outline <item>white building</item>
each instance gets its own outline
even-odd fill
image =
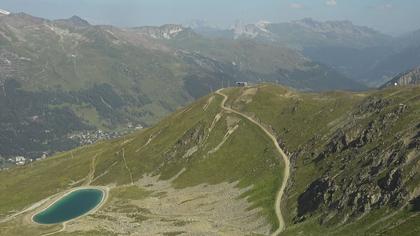
[[[13,158],[11,158],[7,159],[11,162],[15,163],[17,165],[24,165],[26,162],[26,158],[22,156],[17,156]]]
[[[17,156],[16,158],[15,156],[15,161],[17,162],[26,161],[25,157],[21,156]]]
[[[236,86],[239,87],[247,87],[248,86],[248,82],[238,81],[237,83],[236,81]]]

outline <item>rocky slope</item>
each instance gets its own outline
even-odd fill
[[[299,113],[310,112],[313,107],[309,101],[292,93],[282,92],[283,96],[277,95],[279,91],[267,89],[271,95],[261,96],[260,100],[271,96],[278,97],[255,104],[238,102],[237,108],[252,113],[264,123],[269,124],[281,139],[284,146],[291,154],[294,167],[285,202],[285,210],[289,215],[290,224],[284,235],[295,235],[301,233],[312,235],[336,235],[373,234],[377,233],[391,235],[399,232],[405,235],[414,235],[419,229],[413,226],[418,218],[415,202],[419,194],[419,137],[420,133],[419,114],[419,87],[410,87],[403,89],[390,89],[370,94],[360,95],[362,99],[357,102],[337,119],[333,121],[321,109],[309,117],[301,117]],[[296,103],[289,107],[281,108],[269,112],[264,110],[275,101],[284,102],[289,97],[295,97]],[[339,112],[340,106],[346,106],[343,100],[335,99],[334,105],[323,107],[332,113]],[[315,122],[317,129],[307,134],[306,127]],[[303,127],[295,127],[286,121],[291,120],[295,123],[304,124]],[[282,118],[288,110],[295,114],[286,119]],[[297,132],[301,132],[299,141],[308,140],[296,145]]]

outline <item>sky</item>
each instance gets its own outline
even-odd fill
[[[420,29],[420,15],[418,11],[420,7],[420,0],[0,0],[0,8],[13,12],[25,12],[32,15],[50,19],[57,19],[66,18],[77,15],[94,24],[108,24],[126,27],[150,25],[160,25],[168,23],[185,24],[193,20],[204,20],[213,25],[226,28],[231,26],[238,21],[245,23],[253,23],[263,20],[273,22],[283,22],[310,17],[316,20],[349,20],[356,24],[372,27],[385,33],[396,35],[408,32],[413,30]]]

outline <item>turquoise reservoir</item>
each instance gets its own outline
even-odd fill
[[[64,196],[52,205],[43,211],[37,214],[33,217],[33,221],[40,224],[55,224],[60,223],[74,219],[87,213],[93,209],[100,204],[104,197],[103,191],[96,189],[83,189],[74,191],[69,194]]]

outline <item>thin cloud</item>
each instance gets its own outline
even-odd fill
[[[290,3],[289,7],[293,9],[300,9],[304,8],[304,5],[300,3]]]
[[[335,0],[328,0],[324,3],[328,6],[336,6],[337,5],[337,1]]]

